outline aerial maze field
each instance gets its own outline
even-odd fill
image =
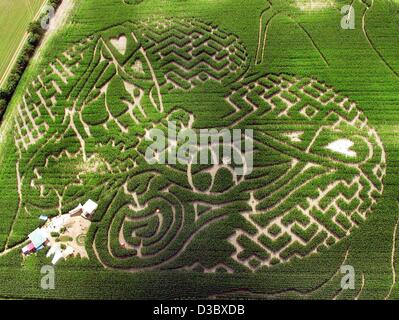
[[[43,47],[24,75],[0,128],[0,216],[0,273],[2,297],[73,298],[232,298],[285,299],[394,299],[399,297],[397,278],[398,244],[399,61],[398,4],[394,1],[220,0],[170,1],[76,0],[67,21]],[[168,130],[168,123],[173,123],[177,129],[241,129],[241,140],[246,141],[245,129],[253,129],[253,170],[248,174],[238,174],[235,166],[224,162],[204,164],[149,164],[144,157],[150,143],[146,137],[151,129]],[[73,257],[57,264],[55,290],[40,289],[41,267],[50,263],[43,252],[25,258],[20,254],[28,234],[41,225],[39,215],[55,216],[66,213],[90,198],[99,204],[84,242],[89,258]],[[354,30],[341,29],[341,6],[352,4],[356,23]],[[345,290],[341,286],[341,267],[348,265],[355,269],[355,289]],[[210,145],[207,151],[210,158],[221,150]],[[161,150],[157,157],[165,157],[176,145]]]

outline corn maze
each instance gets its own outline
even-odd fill
[[[249,56],[245,46],[237,36],[211,23],[197,19],[166,19],[125,23],[95,34],[76,44],[53,60],[28,86],[18,107],[14,135],[18,158],[16,165],[18,192],[18,211],[3,247],[10,248],[22,242],[28,233],[37,227],[37,217],[44,213],[52,216],[66,212],[89,197],[97,200],[100,205],[86,241],[90,258],[98,261],[105,268],[136,272],[144,270],[192,270],[204,272],[224,272],[257,271],[321,252],[346,237],[367,219],[383,190],[383,181],[386,171],[386,155],[380,138],[354,101],[337,93],[332,87],[315,79],[283,74],[262,74],[249,72]],[[231,165],[221,163],[206,165],[148,164],[144,157],[148,143],[145,138],[150,129],[167,130],[168,121],[173,121],[178,128],[191,128],[195,130],[209,126],[254,130],[254,170],[248,175],[236,175]],[[195,112],[200,108],[194,94],[201,87],[214,88],[214,107],[220,107],[220,118],[214,122],[212,111]],[[206,250],[215,252],[209,256]]]

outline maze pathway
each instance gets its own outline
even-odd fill
[[[248,73],[250,58],[241,39],[213,24],[195,19],[166,19],[158,22],[148,20],[122,24],[89,37],[59,55],[29,85],[18,108],[15,123],[15,141],[19,157],[17,168],[20,197],[19,210],[9,238],[10,244],[20,242],[36,225],[35,216],[45,213],[51,216],[72,208],[90,196],[100,203],[87,239],[90,258],[97,259],[106,268],[121,269],[132,272],[156,269],[200,270],[206,272],[257,270],[319,253],[346,237],[368,217],[383,191],[383,180],[386,170],[386,157],[381,140],[355,102],[339,94],[331,87],[315,79],[286,75]],[[199,129],[213,124],[230,129],[253,129],[253,137],[248,137],[243,130],[240,139],[253,144],[253,170],[248,175],[238,174],[234,165],[222,162],[206,165],[184,164],[150,165],[145,159],[150,129],[167,130],[168,121],[172,121],[177,129]],[[212,109],[207,109],[202,99],[190,100],[200,88],[212,88]],[[176,146],[171,145],[156,156],[163,157]],[[207,151],[211,158],[218,151],[211,145]]]

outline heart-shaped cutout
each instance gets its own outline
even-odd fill
[[[127,37],[123,35],[122,34],[119,38],[115,38],[110,40],[111,44],[123,55],[126,53],[127,43]]]
[[[348,157],[356,157],[357,155],[356,151],[351,150],[351,148],[354,144],[351,140],[345,139],[339,139],[329,144],[326,148],[334,152],[335,152],[339,153]]]

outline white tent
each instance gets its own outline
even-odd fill
[[[38,228],[28,235],[29,240],[30,240],[36,249],[40,247],[44,243],[48,240],[49,236],[47,232],[45,230]]]
[[[86,218],[90,218],[98,207],[98,204],[93,201],[90,198],[83,206],[83,211],[82,216]]]
[[[47,257],[54,255],[52,260],[52,264],[54,265],[62,258],[66,259],[65,258],[74,253],[74,248],[70,246],[67,246],[65,250],[62,250],[60,244],[56,244],[51,247],[46,256]]]
[[[55,232],[59,233],[62,227],[64,227],[70,220],[71,219],[71,215],[69,214],[63,214],[65,215],[58,216],[52,219],[49,223],[46,228],[48,232]]]

